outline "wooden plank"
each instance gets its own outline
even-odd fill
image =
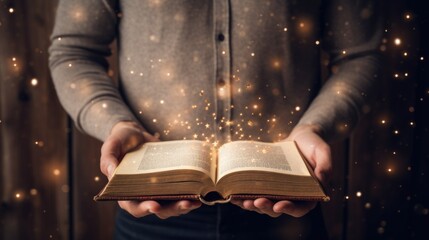
[[[333,170],[331,178],[327,185],[325,187],[326,192],[330,196],[331,200],[326,203],[322,203],[322,209],[325,223],[330,239],[342,239],[344,232],[344,212],[347,203],[344,198],[347,185],[346,180],[346,169],[348,158],[346,145],[348,141],[339,141],[330,144],[332,154]]]
[[[99,141],[85,135],[75,130],[73,132],[73,159],[72,163],[73,179],[73,186],[72,190],[73,198],[73,239],[112,239],[114,222],[115,210],[116,203],[112,202],[107,202],[101,203],[93,201],[93,196],[98,193],[107,182],[107,178],[100,171],[99,163],[101,144]]]
[[[1,212],[0,239],[68,239],[68,216],[67,151],[65,147],[67,143],[66,117],[58,103],[49,76],[49,71],[46,63],[48,58],[46,50],[49,44],[49,36],[53,21],[55,1],[18,1],[6,0],[0,2],[0,55],[1,139],[0,169],[1,173],[1,197],[2,205]]]

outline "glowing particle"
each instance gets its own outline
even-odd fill
[[[345,196],[345,199],[348,200],[349,198],[349,196]]]
[[[401,45],[401,39],[399,38],[395,38],[394,40],[394,44],[398,46]]]
[[[285,27],[285,28],[282,30],[286,32],[287,31],[289,30]]]
[[[406,52],[403,53],[404,56],[408,56],[408,53]]]
[[[16,61],[16,58],[14,57],[13,56],[12,61]]]
[[[413,126],[414,124],[415,123],[411,121],[410,124],[410,126]]]
[[[256,105],[253,105],[253,109],[258,109],[258,105],[254,104]]]
[[[222,55],[225,55],[227,53],[224,51],[222,51]]]
[[[404,73],[404,76],[407,77],[408,75],[408,73]]]
[[[407,13],[404,15],[405,20],[411,20],[412,17],[411,14]]]
[[[156,41],[157,39],[155,35],[150,35],[149,37],[150,41]]]
[[[32,78],[34,79],[31,79],[31,85],[33,86],[37,86],[38,84],[38,80],[36,78]]]
[[[255,56],[255,52],[254,54],[252,51],[251,56]]]
[[[58,176],[59,176],[61,172],[60,171],[59,169],[54,169],[53,171],[53,175]]]
[[[381,124],[385,124],[387,122],[385,120],[381,120]]]
[[[392,172],[392,169],[390,168],[387,169],[388,172]]]
[[[394,74],[394,77],[397,78],[399,77],[399,74]]]
[[[347,53],[344,49],[342,52],[343,56],[344,55]]]
[[[300,111],[300,106],[296,106],[295,109],[296,111]]]
[[[9,8],[9,13],[14,13],[14,9],[13,8]]]
[[[100,180],[99,176],[95,176],[94,179],[95,182],[98,182]]]
[[[68,67],[72,67],[72,64],[70,63],[69,62]]]
[[[320,41],[318,40],[314,42],[316,43],[314,44],[319,45],[320,43]]]
[[[67,185],[62,185],[61,188],[62,192],[66,193],[69,192],[69,186]]]
[[[33,188],[30,190],[30,195],[34,196],[38,194],[38,193],[37,189]]]
[[[160,100],[160,104],[164,104],[164,100]]]
[[[362,192],[358,191],[357,193],[356,191],[356,196],[359,197],[363,196],[362,195]]]
[[[15,196],[18,200],[19,199],[21,198],[21,194],[20,193],[16,193]]]
[[[397,134],[395,135],[399,134],[399,131],[398,130],[394,130],[394,134]]]
[[[107,108],[108,106],[108,104],[104,103],[102,104],[102,108]]]
[[[420,56],[420,60],[423,61],[424,59],[423,55],[421,58]]]

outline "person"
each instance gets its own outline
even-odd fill
[[[332,167],[329,142],[347,136],[362,113],[367,110],[379,77],[380,59],[378,52],[382,31],[376,1],[333,0],[319,1],[254,1],[242,0],[220,1],[177,1],[151,0],[103,1],[67,0],[59,2],[50,50],[50,67],[58,97],[78,128],[103,142],[100,160],[101,171],[109,177],[124,154],[147,142],[181,139],[200,139],[220,144],[241,139],[272,142],[287,139],[294,140],[313,168],[316,176],[323,183],[329,178]],[[231,204],[219,204],[213,207],[186,200],[172,202],[142,201],[120,201],[115,234],[117,239],[278,239],[323,239],[327,237],[320,211],[315,202],[270,201],[264,198],[236,201]],[[115,38],[118,50],[119,79],[117,83],[111,79],[105,57],[111,54],[110,47]],[[327,74],[322,74],[327,67],[332,70]]]

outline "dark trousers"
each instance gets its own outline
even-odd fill
[[[116,220],[115,240],[130,239],[148,239],[152,240],[161,239],[172,239],[176,240],[185,239],[205,239],[209,240],[250,239],[310,239],[321,240],[328,239],[320,208],[318,207],[302,218],[296,218],[285,215],[275,218],[253,212],[243,210],[231,204],[220,204],[213,206],[203,206],[193,211],[188,214],[177,217],[173,217],[163,220],[152,215],[141,218],[135,218],[123,210],[119,208]]]

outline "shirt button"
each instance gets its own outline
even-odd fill
[[[222,42],[223,41],[225,40],[225,36],[221,33],[219,35],[218,33],[217,39]]]
[[[225,83],[224,79],[219,79],[217,83],[217,86],[221,88],[223,88],[224,87],[226,83]]]

